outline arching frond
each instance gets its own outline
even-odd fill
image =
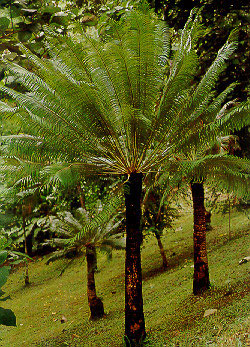
[[[173,161],[167,169],[165,174],[162,174],[157,183],[158,184],[165,186],[165,191],[162,198],[163,201],[171,192],[176,187],[184,183],[189,183],[192,181],[203,182],[211,186],[215,186],[219,189],[227,190],[228,192],[232,191],[236,195],[240,197],[249,197],[250,191],[250,160],[240,158],[230,155],[225,155],[218,154],[214,155],[205,155],[202,157],[191,160],[185,158],[179,161]],[[168,173],[172,171],[172,175]]]
[[[109,237],[118,233],[118,229],[121,223],[122,218],[118,213],[121,209],[122,200],[119,194],[115,196],[109,196],[104,203],[98,200],[96,206],[93,210],[87,210],[80,208],[75,211],[74,215],[68,211],[59,212],[56,216],[49,216],[51,230],[52,228],[59,236],[68,239],[63,241],[62,242],[62,246],[72,247],[72,245],[79,247],[83,247],[90,243],[94,244],[96,246],[101,245],[104,241],[109,239]],[[111,243],[112,237],[110,241]]]
[[[39,162],[43,153],[47,153],[46,170],[55,173],[56,166],[64,167],[59,176],[66,172],[67,162],[71,170],[91,173],[128,174],[135,171],[144,173],[156,171],[177,154],[189,152],[214,141],[218,135],[232,127],[236,128],[249,121],[246,115],[249,111],[249,103],[247,107],[239,105],[231,109],[223,104],[234,86],[232,85],[215,98],[213,88],[228,59],[236,47],[236,43],[230,39],[221,49],[213,63],[196,87],[193,81],[198,65],[198,60],[195,45],[202,32],[198,14],[192,13],[182,32],[179,45],[173,59],[170,60],[170,39],[168,27],[149,13],[130,10],[119,22],[110,21],[102,37],[95,40],[79,29],[75,36],[58,37],[48,28],[46,29],[47,49],[50,59],[40,59],[21,44],[20,48],[33,65],[33,73],[13,63],[6,62],[6,67],[9,71],[28,92],[20,93],[3,85],[0,89],[16,103],[13,108],[7,104],[0,102],[0,112],[8,116],[15,114],[26,133],[35,137],[32,141],[29,137],[12,138],[8,149],[14,156]]]
[[[91,242],[95,244],[101,241],[114,234],[120,224],[120,219],[116,223],[114,218],[117,218],[118,211],[121,209],[122,202],[122,198],[120,194],[109,198],[99,211],[99,213],[96,213],[90,216],[90,220],[82,226],[82,227],[76,235],[72,240],[72,242],[81,242],[79,243],[86,242]]]

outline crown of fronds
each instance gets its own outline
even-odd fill
[[[68,211],[61,212],[56,216],[50,218],[50,222],[51,228],[57,232],[60,230],[60,233],[70,238],[70,242],[66,242],[67,245],[71,245],[75,244],[79,246],[83,246],[89,243],[99,245],[113,235],[117,233],[122,219],[120,214],[122,202],[121,195],[117,194],[116,196],[109,196],[104,203],[100,201],[97,202],[95,209],[91,210],[80,208],[77,210],[74,216]]]
[[[165,173],[162,174],[154,184],[164,187],[164,193],[162,194],[161,205],[163,204],[164,200],[168,198],[176,187],[180,187],[183,185],[190,184],[191,181],[201,182],[213,187],[215,187],[219,190],[223,191],[232,192],[237,196],[243,198],[249,198],[250,194],[250,160],[239,158],[235,156],[226,154],[210,154],[190,159],[184,157],[169,164]]]
[[[47,28],[47,48],[51,59],[40,59],[26,48],[21,46],[22,51],[33,65],[33,73],[14,63],[6,63],[6,68],[26,89],[27,93],[20,93],[3,85],[0,89],[15,101],[15,107],[0,101],[0,113],[9,115],[14,113],[29,136],[13,137],[8,151],[30,162],[36,162],[42,159],[49,166],[56,163],[85,173],[113,173],[118,174],[155,171],[176,152],[189,151],[192,146],[197,147],[216,137],[221,130],[228,132],[231,127],[236,127],[246,122],[247,114],[246,107],[241,108],[236,105],[229,109],[222,106],[234,85],[229,86],[220,96],[214,97],[214,88],[220,74],[226,66],[226,62],[236,48],[236,43],[229,39],[221,49],[207,72],[196,86],[191,83],[198,67],[198,58],[194,47],[201,34],[198,15],[193,19],[193,12],[182,32],[179,45],[173,59],[170,61],[170,35],[165,23],[156,19],[151,15],[131,10],[119,23],[110,21],[103,38],[97,40],[89,37],[83,32],[74,37],[57,37]]]

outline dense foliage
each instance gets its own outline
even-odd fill
[[[144,211],[144,224],[155,233],[159,242],[161,232],[169,222],[163,208],[165,195],[157,183],[160,175],[166,195],[185,181],[191,184],[194,206],[195,252],[204,265],[206,256],[205,235],[204,181],[217,182],[217,187],[248,196],[250,161],[237,158],[217,149],[222,138],[249,125],[249,100],[246,101],[246,80],[239,85],[235,83],[235,77],[242,77],[235,67],[227,78],[232,65],[228,64],[230,57],[237,59],[245,42],[236,43],[245,28],[221,35],[218,48],[216,42],[210,55],[206,45],[212,36],[209,12],[206,3],[201,11],[193,10],[180,34],[179,9],[170,1],[164,11],[171,28],[149,11],[145,3],[135,3],[139,10],[134,10],[132,5],[123,3],[112,8],[109,3],[92,5],[82,2],[58,1],[38,7],[38,2],[4,2],[2,26],[3,50],[0,112],[9,128],[3,129],[1,169],[8,192],[12,192],[12,202],[7,194],[2,209],[14,213],[17,222],[9,226],[9,234],[17,233],[17,244],[24,240],[24,249],[28,254],[27,237],[32,241],[30,252],[35,251],[34,242],[39,234],[51,249],[68,247],[68,238],[74,237],[72,248],[86,247],[88,296],[92,317],[101,317],[104,313],[103,306],[95,291],[93,266],[95,247],[106,241],[112,229],[122,224],[113,218],[113,209],[117,210],[120,203],[113,198],[102,208],[93,209],[97,197],[103,199],[111,189],[113,195],[119,195],[122,185],[124,190],[126,218],[125,307],[125,340],[127,345],[136,345],[146,337],[143,308],[140,251],[142,240],[141,216]],[[24,44],[12,45],[16,35]],[[9,118],[14,119],[15,128],[11,129]],[[198,282],[195,295],[203,290]],[[4,232],[8,235],[7,221]],[[241,98],[234,99],[242,91]],[[243,65],[247,70],[247,60]],[[202,247],[204,254],[199,254]]]

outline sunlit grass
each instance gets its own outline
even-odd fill
[[[169,262],[169,270],[160,273],[161,259],[156,240],[152,237],[148,237],[142,248],[144,306],[146,325],[148,335],[146,346],[178,346],[182,347],[223,346],[237,346],[238,342],[244,346],[249,328],[250,270],[248,264],[238,265],[239,260],[250,254],[249,245],[249,233],[250,223],[244,215],[237,212],[232,212],[231,225],[231,241],[228,240],[228,216],[214,215],[212,219],[213,229],[208,232],[208,252],[212,290],[200,297],[193,297],[192,292],[192,217],[190,208],[176,222],[173,230],[166,231],[162,239]],[[23,269],[21,268],[11,275],[4,289],[12,298],[1,304],[5,307],[13,309],[17,317],[17,328],[1,326],[1,346],[7,347],[34,346],[115,346],[121,346],[124,328],[124,253],[116,250],[111,261],[107,261],[106,255],[101,252],[98,256],[98,272],[96,276],[97,294],[103,298],[106,317],[98,322],[90,322],[86,293],[86,264],[83,258],[75,259],[60,277],[60,273],[68,262],[60,260],[45,266],[47,257],[30,264],[30,275],[32,284],[28,287],[24,287]],[[204,318],[204,311],[211,308],[217,309],[217,313]],[[67,322],[61,323],[62,314],[67,318]]]

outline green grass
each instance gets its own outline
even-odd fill
[[[212,289],[201,297],[192,296],[192,215],[189,208],[185,213],[176,221],[174,229],[166,232],[162,239],[169,262],[169,269],[165,272],[160,271],[161,259],[155,239],[148,236],[142,250],[144,310],[148,337],[144,346],[177,346],[182,347],[247,346],[247,339],[250,343],[250,320],[249,316],[250,302],[250,270],[249,263],[238,265],[239,260],[250,255],[249,229],[250,223],[244,215],[237,212],[232,212],[231,225],[231,239],[228,241],[228,216],[214,215],[212,219],[213,230],[208,232],[208,256]],[[17,327],[9,327],[1,326],[0,345],[5,347],[36,346],[60,346],[117,347],[122,346],[124,327],[124,252],[118,251],[113,253],[113,259],[108,262],[104,253],[98,254],[98,267],[99,271],[96,275],[97,294],[103,298],[106,317],[96,322],[89,321],[89,311],[86,294],[86,264],[82,258],[75,259],[60,277],[60,273],[68,262],[60,260],[45,266],[47,256],[30,264],[30,277],[32,284],[28,287],[24,286],[23,268],[17,269],[10,277],[4,289],[11,299],[3,302],[2,306],[13,310],[17,317]],[[204,318],[204,311],[211,308],[217,309],[217,313]],[[62,314],[68,319],[63,325],[60,321]]]

